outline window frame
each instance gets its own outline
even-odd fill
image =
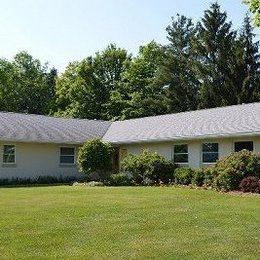
[[[59,149],[59,164],[62,165],[66,165],[64,166],[69,165],[75,165],[76,161],[75,163],[76,149],[74,146],[60,146]],[[62,148],[68,148],[73,149],[74,153],[73,154],[73,163],[71,163],[61,162],[61,157],[72,157],[72,155],[62,155],[61,152]]]
[[[15,165],[16,163],[16,145],[12,144],[3,144],[2,151],[2,164],[5,165]],[[13,146],[14,148],[14,162],[4,162],[4,158],[5,154],[4,147],[6,146]]]
[[[172,160],[175,164],[179,164],[188,165],[189,163],[189,147],[188,143],[182,143],[178,144],[174,144],[172,150]],[[187,162],[175,162],[175,159],[174,161],[175,154],[182,155],[187,155]],[[175,153],[175,146],[183,146],[181,145],[186,145],[187,147],[187,152],[185,153]]]
[[[219,159],[219,143],[217,142],[205,142],[201,144],[201,160],[202,164],[215,164]],[[203,145],[205,145],[206,144],[217,144],[217,152],[204,152],[203,149]],[[214,162],[210,162],[206,161],[202,160],[205,158],[204,157],[203,155],[205,154],[217,154],[217,160]]]

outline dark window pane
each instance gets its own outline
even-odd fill
[[[74,164],[74,156],[60,156],[60,163],[63,163]]]
[[[203,153],[203,163],[213,163],[217,161],[218,159],[218,153]]]
[[[74,155],[74,148],[65,147],[61,147],[60,150],[60,154],[63,155]]]
[[[188,145],[186,144],[182,145],[174,145],[174,153],[188,153]]]
[[[3,162],[6,163],[14,163],[15,161],[15,155],[10,155],[4,154],[3,157]]]
[[[174,154],[174,162],[177,163],[188,163],[188,154]]]
[[[15,146],[13,145],[4,145],[4,154],[15,154]]]
[[[246,149],[250,151],[253,151],[253,142],[251,141],[245,141],[241,142],[235,142],[235,152],[238,152],[244,149]]]
[[[218,152],[218,143],[206,143],[202,145],[202,151],[205,152]]]

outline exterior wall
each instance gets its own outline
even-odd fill
[[[60,165],[60,147],[75,147],[75,159],[76,161],[78,148],[77,146],[63,144],[47,144],[25,143],[0,142],[0,178],[10,178],[14,177],[25,178],[33,178],[39,176],[64,176],[80,176],[77,169],[76,165]],[[3,164],[3,145],[9,145],[15,145],[16,149],[16,164]]]
[[[176,144],[188,144],[189,162],[188,164],[182,164],[182,166],[188,166],[194,168],[196,168],[212,166],[214,164],[208,164],[202,163],[202,143],[219,143],[219,160],[225,157],[234,151],[234,143],[238,141],[254,141],[254,152],[259,153],[260,151],[260,137],[245,138],[227,138],[215,139],[195,140],[185,141],[179,142],[173,141],[153,143],[131,144],[123,145],[120,146],[121,149],[127,149],[128,154],[136,154],[141,153],[144,149],[148,149],[151,151],[157,152],[162,155],[167,159],[171,160],[173,157],[173,146]]]

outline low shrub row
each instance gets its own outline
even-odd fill
[[[244,192],[260,192],[260,156],[244,149],[243,151],[232,154],[217,162],[214,167],[203,169],[194,169],[182,167],[178,168],[178,167],[158,154],[146,151],[139,155],[131,155],[126,158],[123,163],[123,170],[129,174],[122,173],[118,174],[113,174],[110,178],[108,182],[109,185],[118,186],[125,185],[144,185],[167,184],[193,185],[201,187],[212,187],[221,191],[241,190]]]
[[[36,184],[34,185],[41,184],[50,184],[67,183],[71,183],[75,181],[77,179],[74,177],[68,177],[70,176],[65,177],[61,176],[57,177],[53,176],[38,176],[40,177],[32,178],[13,178],[7,179],[9,178],[0,179],[0,186],[6,186],[11,185],[9,186],[16,185],[27,185]]]

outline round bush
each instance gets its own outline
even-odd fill
[[[111,144],[110,143],[102,142],[102,141],[98,139],[94,139],[87,142],[80,148],[78,155],[78,160],[77,160],[80,171],[85,172],[83,173],[89,174],[94,172],[98,173],[100,178],[103,182],[107,177],[108,172],[112,169],[112,162],[113,148]]]
[[[260,193],[260,179],[258,177],[254,176],[249,176],[245,178],[241,181],[241,182],[239,186],[242,192],[249,192],[256,193]]]
[[[124,160],[122,164],[123,170],[131,174],[135,183],[140,184],[150,184],[163,182],[164,183],[169,183],[173,179],[173,175],[175,166],[172,162],[167,160],[162,156],[155,152],[151,152],[146,149],[143,153],[136,155],[130,155],[126,158]]]
[[[205,178],[205,174],[204,169],[200,169],[196,170],[193,172],[192,179],[191,183],[194,185],[199,186],[199,187],[203,186]]]
[[[255,154],[247,150],[243,150],[232,154],[223,159],[218,161],[214,167],[213,170],[216,176],[214,182],[215,187],[219,190],[227,191],[234,190],[239,190],[239,185],[243,178],[250,176],[255,176],[260,177],[260,155]]]
[[[194,173],[194,169],[182,167],[180,168],[175,169],[174,173],[175,179],[175,183],[178,184],[187,185],[191,184],[192,178]]]

